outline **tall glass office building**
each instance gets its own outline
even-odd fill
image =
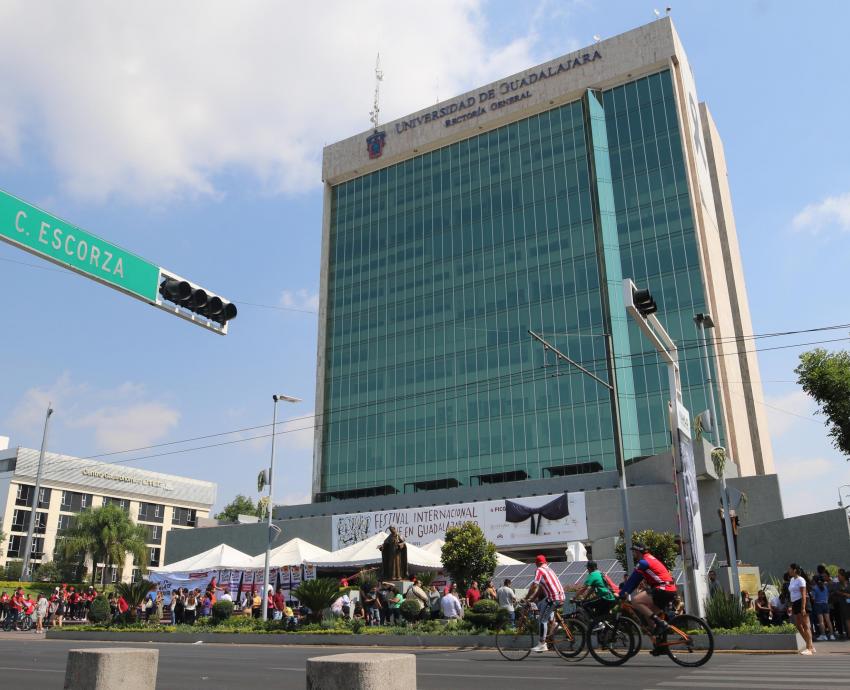
[[[651,346],[625,315],[622,290],[624,276],[651,290],[659,306],[658,317],[678,344],[684,404],[693,414],[708,408],[707,376],[698,348],[694,314],[711,312],[716,328],[709,332],[712,373],[721,410],[720,435],[742,475],[772,472],[772,459],[763,413],[752,402],[761,398],[756,357],[735,339],[752,331],[721,144],[708,109],[697,100],[689,66],[670,19],[664,19],[507,78],[326,148],[324,160],[325,198],[313,500],[412,492],[598,471],[616,466],[609,389],[556,357],[529,334],[531,330],[606,382],[606,334],[613,349],[626,460],[663,452],[670,446],[667,373]]]

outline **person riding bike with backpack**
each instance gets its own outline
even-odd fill
[[[609,577],[598,570],[598,564],[594,561],[587,561],[588,574],[581,588],[576,592],[574,601],[582,600],[589,596],[592,592],[596,598],[586,603],[586,609],[596,618],[601,617],[608,613],[616,602],[616,598],[619,593],[619,588]]]
[[[545,557],[541,554],[536,557],[537,570],[531,587],[523,602],[527,602],[534,597],[540,597],[537,603],[540,621],[539,643],[531,651],[541,653],[548,650],[547,635],[549,621],[553,619],[556,609],[564,605],[565,593],[562,585],[558,577],[549,567]]]
[[[651,554],[646,546],[640,543],[633,543],[632,548],[632,554],[636,563],[635,569],[620,589],[619,597],[624,599],[643,581],[647,589],[636,594],[632,599],[633,606],[646,619],[654,622],[654,635],[662,634],[667,628],[668,624],[658,616],[675,598],[677,591],[674,579],[667,568],[661,561]]]

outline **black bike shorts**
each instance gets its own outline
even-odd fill
[[[662,610],[666,610],[669,604],[672,602],[676,595],[676,591],[669,591],[658,589],[653,589],[652,594],[652,600],[655,606]]]

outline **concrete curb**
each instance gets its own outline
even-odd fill
[[[293,646],[401,647],[418,648],[495,649],[495,637],[487,635],[430,636],[406,635],[364,635],[360,634],[340,635],[333,634],[241,633],[184,633],[77,631],[50,630],[45,634],[47,639],[60,640],[159,643],[255,644]],[[799,634],[756,634],[752,635],[731,635],[715,636],[715,651],[729,651],[796,652],[805,646]],[[644,648],[648,649],[649,642],[645,641]]]

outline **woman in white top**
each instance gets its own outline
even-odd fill
[[[806,649],[800,652],[804,655],[812,655],[816,651],[812,643],[811,628],[806,610],[807,606],[807,583],[802,568],[795,563],[791,563],[788,572],[790,577],[789,586],[789,591],[794,623],[806,644]]]

